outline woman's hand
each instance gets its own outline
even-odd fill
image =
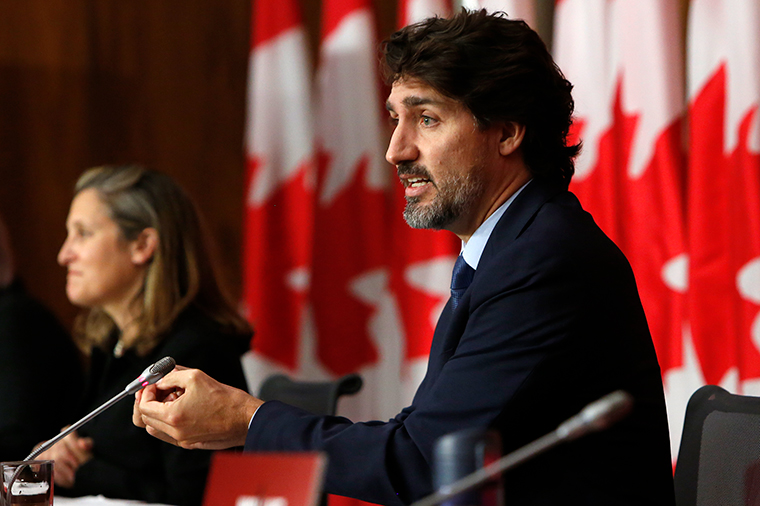
[[[83,438],[78,436],[76,432],[72,432],[53,446],[36,457],[39,460],[51,460],[55,461],[55,465],[54,480],[56,485],[66,488],[71,488],[74,486],[76,473],[79,467],[91,459],[93,443],[91,438]]]

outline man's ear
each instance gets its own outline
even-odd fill
[[[137,238],[130,244],[132,262],[136,265],[143,265],[151,261],[158,245],[158,234],[155,228],[149,227],[141,231]]]
[[[506,156],[512,154],[521,144],[525,134],[525,126],[516,122],[511,121],[503,124],[501,130],[501,136],[499,144],[499,150],[501,155]]]

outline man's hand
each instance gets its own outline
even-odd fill
[[[147,386],[136,394],[132,420],[136,426],[145,428],[149,434],[162,440],[187,449],[206,449],[215,450],[244,445],[250,419],[263,402],[243,391],[218,382],[199,370],[178,367],[155,384]]]

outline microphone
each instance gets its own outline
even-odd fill
[[[535,457],[558,444],[576,439],[587,434],[606,429],[627,415],[631,410],[633,403],[632,396],[625,391],[617,390],[595,401],[583,408],[581,412],[562,423],[552,432],[506,455],[500,459],[450,484],[440,486],[438,491],[415,502],[411,506],[434,506],[451,499],[460,494],[471,490],[506,471],[515,467]]]
[[[626,391],[617,390],[588,405],[579,413],[561,424],[556,430],[560,442],[573,440],[589,433],[606,429],[629,414],[633,404],[633,399]]]
[[[43,443],[25,458],[24,461],[32,460],[37,456],[51,447],[70,433],[77,429],[122,399],[140,390],[149,384],[153,384],[173,370],[176,364],[174,358],[166,356],[148,367],[134,380],[127,385],[124,390],[102,405],[63,431],[53,438]]]
[[[161,359],[144,370],[141,375],[124,388],[127,396],[135,393],[150,384],[154,384],[156,382],[172,370],[173,370],[176,364],[173,358],[168,356]]]

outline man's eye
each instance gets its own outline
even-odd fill
[[[425,126],[430,126],[434,124],[435,123],[435,119],[432,118],[427,116],[422,116],[422,124]]]

